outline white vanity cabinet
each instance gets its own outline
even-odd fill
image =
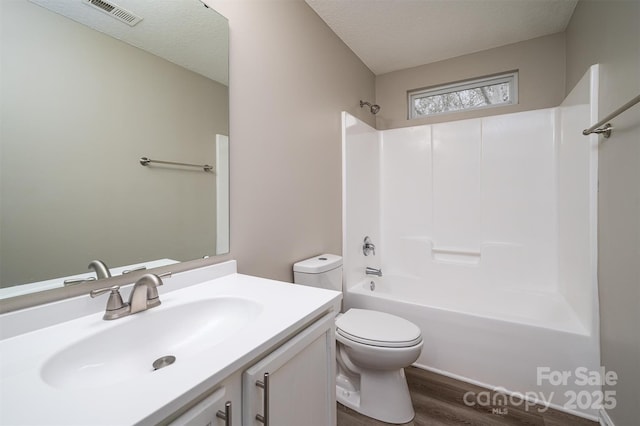
[[[330,426],[336,424],[335,379],[335,352],[334,313],[330,312],[245,371],[243,375],[243,425],[248,426],[270,425],[275,426]]]
[[[312,287],[296,285],[239,274],[233,261],[175,274],[169,286],[160,287],[161,306],[113,321],[103,321],[104,302],[86,307],[94,299],[84,296],[0,315],[0,425],[122,425],[263,426],[336,426],[334,317],[340,306],[341,293]],[[169,355],[175,357],[175,362],[157,371],[151,369],[155,359]],[[139,342],[123,350],[120,342]],[[264,388],[255,386],[257,381],[265,382],[265,372],[268,378]],[[33,401],[38,401],[38,410],[33,410]],[[149,334],[149,329],[163,331]]]
[[[331,426],[336,424],[335,379],[335,351],[334,312],[329,312],[287,340],[281,345],[242,371],[236,372],[185,412],[168,424],[172,426],[269,426]],[[224,410],[231,413],[230,420]]]

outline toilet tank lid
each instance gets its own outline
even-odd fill
[[[342,266],[342,257],[337,255],[329,254],[322,254],[298,262],[293,265],[294,272],[308,273],[310,274],[327,272]]]

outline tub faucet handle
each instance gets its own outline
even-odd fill
[[[363,248],[363,254],[368,257],[371,252],[375,257],[375,246],[372,242],[369,236],[364,237]]]

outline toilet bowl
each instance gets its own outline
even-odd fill
[[[413,420],[414,412],[403,369],[416,361],[420,354],[423,344],[419,328],[412,323],[399,317],[378,311],[355,309],[351,309],[336,318],[337,362],[338,366],[336,395],[338,402],[363,414],[388,423],[405,423]]]
[[[410,365],[418,359],[423,346],[423,342],[420,329],[414,324],[397,316],[377,311],[353,308],[342,314],[336,315],[336,356],[337,360],[336,397],[338,402],[364,415],[389,423],[407,423],[413,419],[414,412],[403,368]],[[294,280],[296,284],[308,285],[342,291],[342,260],[340,256],[325,254],[299,262],[294,265]]]

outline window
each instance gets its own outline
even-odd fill
[[[517,104],[517,71],[509,73],[423,89],[408,91],[409,119],[413,119],[428,116],[452,112]]]

